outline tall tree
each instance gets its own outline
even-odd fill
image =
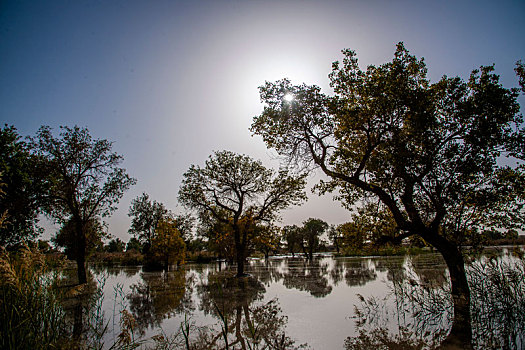
[[[291,253],[293,258],[297,249],[301,247],[302,238],[301,229],[296,225],[288,225],[283,227],[282,232],[283,230],[283,237],[286,243],[286,247],[289,253]]]
[[[328,224],[324,221],[320,219],[310,218],[304,222],[302,227],[300,231],[302,236],[301,244],[303,251],[305,255],[309,260],[313,260],[313,253],[317,251],[319,247],[320,240],[320,236],[328,229]]]
[[[64,223],[60,229],[51,240],[56,248],[60,247],[65,249],[65,252],[68,259],[77,260],[78,246],[76,239],[76,225],[73,220],[69,220]],[[102,240],[110,236],[107,232],[107,228],[98,218],[94,218],[84,225],[84,232],[86,239],[86,243],[85,254],[87,258],[93,251],[103,249],[104,244]]]
[[[4,193],[0,198],[0,215],[5,215],[4,225],[0,229],[0,246],[12,246],[20,243],[25,240],[32,240],[42,231],[37,227],[38,218],[46,190],[46,175],[37,156],[31,153],[30,145],[22,140],[16,129],[12,126],[4,126],[0,131],[0,178],[3,185],[2,189]]]
[[[330,225],[328,229],[328,238],[335,248],[337,253],[340,253],[340,251],[343,239],[343,235],[341,230],[340,229],[338,225],[337,227],[334,225]]]
[[[243,276],[249,233],[249,225],[242,225],[241,219],[247,220],[249,216],[254,223],[262,222],[269,222],[275,219],[278,212],[291,205],[299,203],[306,198],[303,190],[305,183],[305,176],[294,176],[283,170],[276,173],[272,170],[264,167],[260,161],[256,161],[245,155],[239,155],[229,151],[220,151],[213,154],[206,162],[203,168],[194,165],[185,173],[179,193],[179,201],[188,208],[196,210],[202,215],[210,215],[222,222],[231,224],[234,236],[237,265],[237,276]]]
[[[163,204],[151,199],[147,193],[142,193],[142,195],[132,200],[129,210],[128,216],[132,217],[131,225],[128,232],[139,240],[143,246],[144,253],[147,253],[150,247],[159,221],[168,217],[169,213]]]
[[[490,66],[473,71],[468,81],[455,77],[444,77],[432,84],[426,77],[427,69],[423,60],[411,55],[400,42],[391,62],[361,70],[354,50],[343,50],[343,63],[335,62],[330,77],[335,96],[324,95],[317,86],[294,86],[286,79],[260,87],[261,98],[266,105],[262,114],[254,118],[251,131],[262,136],[267,145],[298,164],[320,168],[330,179],[316,187],[322,192],[337,189],[344,204],[349,208],[363,201],[378,200],[390,211],[399,229],[396,240],[418,234],[442,254],[450,272],[455,316],[448,342],[459,341],[461,346],[470,347],[472,334],[470,323],[470,297],[461,245],[485,229],[493,227],[506,228],[523,227],[524,217],[523,209],[525,176],[523,165],[509,166],[525,156],[525,134],[517,100],[519,90],[504,88]],[[293,100],[283,98],[291,93]],[[501,161],[505,156],[511,161]]]
[[[48,173],[50,178],[50,189],[49,202],[46,208],[46,212],[49,216],[62,223],[71,222],[74,226],[73,234],[75,242],[78,280],[81,284],[87,282],[85,262],[87,242],[87,231],[91,223],[98,218],[108,216],[116,209],[116,205],[125,191],[136,182],[124,169],[117,166],[123,161],[122,156],[112,152],[112,143],[102,139],[93,139],[86,128],[72,127],[61,127],[60,137],[55,137],[49,127],[44,126],[39,129],[33,143],[37,154],[46,160]]]
[[[184,262],[186,247],[180,232],[177,228],[175,220],[171,219],[161,219],[158,223],[155,236],[152,241],[152,245],[148,259],[152,259],[154,264],[155,263],[161,262],[164,268],[167,269],[174,263],[180,264]]]
[[[192,237],[192,233],[194,222],[194,218],[188,214],[175,214],[166,208],[164,204],[155,200],[151,200],[147,193],[142,193],[142,195],[132,200],[128,214],[132,219],[130,228],[127,232],[139,240],[143,246],[144,253],[147,253],[155,236],[158,223],[162,220],[171,220],[176,223],[177,228],[187,245]]]

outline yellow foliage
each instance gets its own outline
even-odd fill
[[[164,220],[160,220],[157,226],[156,234],[152,241],[150,252],[155,260],[159,262],[163,262],[167,267],[175,263],[180,264],[184,263],[186,247],[184,242],[178,229],[177,229],[175,220],[171,219],[166,219]]]

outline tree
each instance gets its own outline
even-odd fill
[[[173,219],[186,244],[188,244],[191,238],[194,220],[189,214],[182,214],[176,215],[166,208],[164,204],[151,199],[147,193],[143,193],[142,195],[132,200],[128,214],[132,219],[131,225],[128,232],[139,240],[143,246],[144,253],[147,253],[152,243],[156,231],[157,225],[160,220]]]
[[[67,258],[71,260],[77,260],[79,255],[83,254],[87,257],[96,250],[102,250],[104,245],[102,240],[108,237],[108,235],[103,224],[98,218],[94,218],[86,223],[84,226],[85,244],[85,250],[83,253],[78,251],[79,246],[77,241],[76,228],[75,222],[71,219],[64,223],[60,229],[51,240],[56,248],[64,248]]]
[[[74,228],[71,232],[76,250],[77,272],[79,284],[86,283],[87,279],[85,264],[89,225],[95,220],[109,215],[116,209],[116,205],[125,191],[137,181],[130,177],[123,168],[117,167],[122,161],[122,156],[112,152],[112,143],[102,139],[93,139],[86,128],[72,127],[61,127],[60,137],[55,137],[48,126],[44,126],[39,129],[33,143],[37,155],[45,159],[50,185],[49,201],[45,209],[47,215],[62,223],[70,222]]]
[[[127,251],[136,250],[134,251],[141,252],[142,250],[142,245],[138,239],[132,236],[126,245],[126,251]]]
[[[335,248],[337,253],[340,253],[341,245],[342,245],[343,235],[340,229],[334,225],[330,225],[328,229],[328,236],[329,240],[333,245]]]
[[[144,253],[147,253],[152,243],[152,242],[158,222],[168,216],[168,211],[163,204],[154,200],[152,201],[147,193],[143,193],[142,195],[132,200],[129,210],[128,216],[132,217],[131,225],[128,231],[131,235],[137,238],[144,247]]]
[[[0,131],[0,172],[3,194],[0,198],[0,215],[5,215],[4,225],[0,229],[0,246],[13,246],[25,240],[34,239],[42,230],[37,226],[39,210],[43,204],[46,188],[45,173],[42,169],[42,164],[36,155],[32,154],[30,145],[22,140],[16,129],[12,126],[5,126]]]
[[[297,176],[289,175],[287,171],[281,169],[277,174],[272,170],[265,168],[260,161],[256,161],[245,155],[239,155],[229,151],[220,151],[213,154],[206,162],[203,168],[194,165],[185,173],[179,193],[179,201],[188,208],[196,210],[202,215],[209,215],[226,224],[231,224],[234,235],[235,248],[237,264],[237,276],[243,276],[249,230],[241,229],[240,220],[249,216],[253,219],[253,223],[270,222],[276,218],[277,212],[291,205],[299,203],[306,198],[303,190],[305,183],[305,176]]]
[[[379,200],[390,212],[398,227],[397,241],[417,234],[442,254],[450,272],[455,315],[448,343],[459,339],[462,346],[470,347],[472,334],[470,323],[470,294],[465,272],[463,254],[460,247],[486,228],[497,227],[514,228],[523,227],[524,217],[523,207],[525,178],[523,165],[511,167],[515,159],[524,159],[525,137],[517,98],[520,90],[503,88],[492,66],[473,71],[469,79],[444,77],[432,84],[426,77],[427,70],[424,61],[413,56],[399,43],[392,61],[379,66],[370,66],[364,71],[359,68],[355,52],[343,49],[343,63],[335,62],[330,77],[335,96],[326,96],[317,86],[293,85],[287,79],[263,85],[259,90],[265,105],[263,113],[255,118],[251,130],[262,137],[268,146],[297,164],[321,169],[330,179],[316,186],[321,193],[338,189],[342,201],[349,209],[359,203]],[[291,93],[295,98],[289,102],[283,98]]]
[[[160,262],[162,262],[164,268],[168,269],[172,265],[175,263],[178,265],[184,262],[186,246],[177,227],[176,222],[172,219],[163,219],[158,222],[155,236],[152,240],[151,248],[148,254],[148,258],[149,262],[154,264]]]
[[[319,247],[320,240],[320,236],[328,229],[328,224],[320,219],[310,218],[304,222],[302,227],[300,231],[302,235],[301,246],[305,255],[309,260],[313,260],[313,253],[317,251]]]
[[[380,203],[369,203],[361,207],[358,207],[351,217],[351,221],[344,224],[340,225],[340,229],[343,235],[345,245],[351,249],[362,249],[367,241],[376,246],[390,243],[401,244],[400,240],[394,239],[399,232],[399,229],[390,212]]]
[[[300,229],[297,225],[289,225],[284,227],[283,228],[283,237],[286,243],[287,248],[288,252],[292,254],[292,257],[295,257],[296,248],[301,248],[302,236]]]
[[[262,225],[258,224],[260,225],[256,225],[254,232],[253,243],[254,249],[263,253],[266,259],[268,259],[271,252],[275,252],[279,249],[281,237],[279,228],[272,225]]]
[[[115,238],[110,240],[105,248],[109,253],[119,252],[123,252],[125,248],[125,243],[119,238]]]
[[[337,230],[341,233],[343,239],[344,245],[346,252],[355,250],[359,250],[363,248],[365,242],[368,239],[367,234],[363,226],[360,225],[354,221],[350,221],[342,224],[338,226]]]
[[[200,224],[197,233],[198,235],[206,240],[208,250],[217,254],[219,259],[225,259],[230,262],[233,262],[235,258],[235,254],[234,250],[235,244],[233,237],[233,231],[228,222],[221,221],[204,213],[199,217]],[[227,213],[223,212],[219,217],[227,217]]]

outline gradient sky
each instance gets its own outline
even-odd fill
[[[392,59],[396,42],[403,41],[410,52],[426,59],[430,79],[435,81],[443,75],[467,77],[473,68],[494,63],[506,87],[518,85],[512,68],[518,59],[525,60],[525,1],[381,1],[377,0],[359,1],[145,1],[38,1],[0,0],[0,122],[14,125],[22,135],[33,135],[41,125],[49,125],[55,129],[62,125],[87,127],[93,136],[114,141],[114,150],[125,157],[123,165],[138,182],[122,199],[118,211],[108,220],[110,233],[126,241],[130,219],[126,216],[130,202],[144,191],[176,212],[181,211],[176,199],[182,176],[192,163],[201,165],[213,151],[226,149],[261,159],[266,166],[278,167],[278,162],[259,137],[252,137],[248,129],[254,116],[262,111],[257,89],[262,83],[286,77],[297,83],[317,84],[329,93],[328,76],[333,61],[341,58],[340,50],[347,47],[356,50],[362,67],[371,64],[380,64]],[[283,224],[298,224],[310,217],[317,217],[334,224],[348,221],[349,213],[329,197],[312,196],[307,204],[283,212]],[[311,185],[317,178],[312,174]]]

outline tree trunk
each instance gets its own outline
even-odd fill
[[[77,272],[78,282],[79,284],[83,284],[87,283],[87,275],[85,263],[85,257],[83,256],[81,257],[77,257]]]
[[[87,283],[87,275],[85,263],[86,263],[86,238],[83,225],[80,220],[76,220],[76,238],[77,247],[76,251],[77,271],[78,283],[81,284]]]
[[[470,309],[470,290],[466,275],[463,256],[459,248],[451,249],[446,252],[441,252],[448,267],[451,281],[453,303],[454,307],[454,317],[451,330],[447,338],[442,345],[445,349],[448,345],[451,348],[458,347],[465,349],[472,349],[472,331]]]
[[[440,347],[446,349],[472,349],[472,331],[470,309],[470,290],[467,279],[465,268],[463,255],[459,247],[440,236],[434,235],[434,239],[424,238],[430,243],[440,252],[444,259],[448,268],[451,282],[451,291],[453,302],[453,308],[454,316],[452,326],[449,334]]]
[[[244,271],[244,255],[240,248],[237,252],[237,277],[243,277],[245,276]]]
[[[245,276],[244,270],[245,256],[244,252],[245,244],[244,245],[242,241],[241,243],[240,232],[239,227],[234,222],[234,235],[236,252],[237,268],[237,277],[241,277]]]
[[[73,339],[75,339],[75,341],[79,342],[83,331],[83,309],[82,302],[78,296],[76,302],[75,300],[76,305],[74,306],[73,315],[74,319],[73,326]]]

